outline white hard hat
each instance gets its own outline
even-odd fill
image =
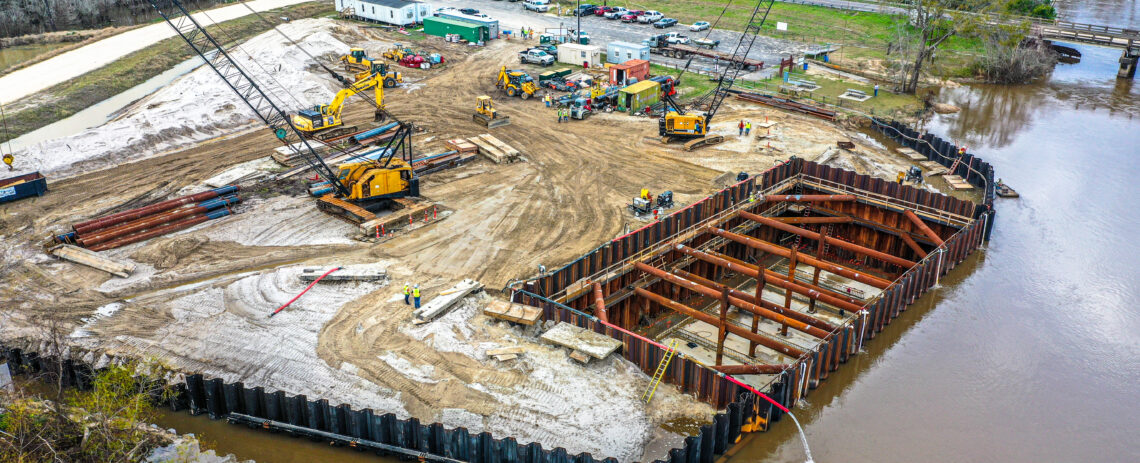
[[[415,288],[419,288],[419,285],[417,284],[414,285]]]

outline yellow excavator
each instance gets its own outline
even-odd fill
[[[316,138],[323,141],[355,131],[356,127],[343,127],[341,117],[344,101],[349,97],[371,89],[375,90],[375,100],[376,105],[375,120],[381,123],[386,117],[382,80],[385,76],[378,72],[365,79],[357,82],[339,91],[331,102],[327,105],[321,105],[309,110],[302,110],[292,117],[292,123],[301,133],[310,138]]]
[[[500,71],[496,80],[496,86],[500,89],[505,91],[509,97],[519,96],[523,99],[527,99],[535,95],[538,89],[532,77],[524,71],[518,70],[508,70],[504,65]]]
[[[355,75],[356,81],[360,81],[369,78],[374,74],[378,73],[382,76],[382,80],[385,88],[394,88],[399,83],[403,83],[402,74],[394,70],[389,73],[388,65],[384,63],[378,63],[366,55],[365,51],[361,48],[353,47],[348,54],[340,56],[340,60],[344,65],[345,71]]]

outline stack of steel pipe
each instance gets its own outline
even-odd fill
[[[230,214],[229,207],[241,201],[236,194],[240,187],[235,186],[227,186],[211,190],[109,215],[73,225],[73,231],[56,237],[57,241],[77,244],[95,251],[110,249],[145,240],[157,236],[184,229],[211,219],[223,217]]]

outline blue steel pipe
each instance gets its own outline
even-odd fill
[[[381,134],[397,126],[399,123],[393,122],[377,128],[369,130],[359,134],[353,136],[353,139],[358,142],[362,140],[376,136]]]

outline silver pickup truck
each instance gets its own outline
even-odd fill
[[[525,51],[519,52],[519,58],[521,63],[527,63],[538,64],[544,66],[552,65],[555,61],[555,57],[542,50],[536,49],[530,49]]]

